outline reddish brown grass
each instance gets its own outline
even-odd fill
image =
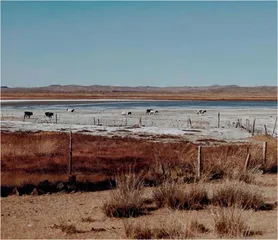
[[[189,182],[194,181],[196,172],[197,146],[194,144],[180,140],[179,142],[155,142],[151,140],[115,137],[110,138],[108,137],[79,134],[73,134],[73,171],[77,176],[77,181],[101,181],[109,179],[115,175],[115,172],[122,172],[127,171],[130,166],[133,166],[135,172],[144,172],[144,178],[151,183],[160,184],[167,179]],[[67,178],[68,164],[68,149],[69,137],[67,133],[47,132],[32,133],[30,132],[18,132],[14,133],[6,132],[1,132],[1,185],[15,186],[25,183],[37,184],[43,180],[56,181],[63,181]],[[210,179],[214,179],[226,177],[231,173],[231,169],[243,169],[245,159],[247,152],[247,145],[223,145],[203,149],[204,157],[204,175]],[[269,145],[267,169],[274,169],[277,164],[277,141],[268,137]],[[263,160],[261,159],[262,151],[260,150],[254,151],[259,148],[253,147],[255,149],[250,148],[251,155],[251,161],[250,168],[256,166]]]

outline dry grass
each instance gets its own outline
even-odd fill
[[[203,209],[205,205],[209,204],[209,200],[207,192],[203,185],[199,184],[191,184],[183,185],[174,183],[164,182],[163,185],[153,190],[153,198],[158,208],[159,207],[167,206],[173,209],[181,209],[194,210]]]
[[[194,160],[195,150],[193,146],[189,144],[179,148],[179,151],[172,150],[170,153],[168,148],[160,148],[156,144],[153,150],[152,149],[153,155],[153,161],[150,167],[149,174],[155,185],[159,185],[166,181],[176,181],[193,182],[195,179],[195,175]],[[183,157],[186,156],[186,159]]]
[[[240,238],[250,236],[256,234],[262,234],[259,232],[255,232],[251,230],[250,226],[247,222],[246,219],[246,215],[244,218],[245,210],[232,207],[230,208],[218,208],[217,210],[213,211],[212,212],[212,216],[214,221],[214,225],[215,231],[221,239],[222,237],[231,238]]]
[[[75,226],[72,224],[59,224],[61,225],[54,224],[53,228],[58,229],[59,229],[63,232],[67,234],[72,234],[81,233],[84,231],[77,230]]]
[[[197,148],[195,144],[184,141],[167,143],[161,142],[154,142],[140,139],[122,138],[116,137],[110,138],[99,136],[95,136],[80,134],[73,134],[73,168],[74,172],[77,176],[78,181],[92,181],[97,182],[112,179],[115,171],[123,171],[132,163],[136,172],[143,171],[145,180],[151,185],[158,185],[166,181],[178,181],[190,183],[195,181],[196,171]],[[1,161],[2,185],[11,186],[19,186],[25,183],[39,184],[42,180],[57,181],[64,181],[67,172],[68,164],[68,134],[63,133],[45,132],[34,133],[28,132],[19,132],[13,133],[1,132]],[[209,148],[204,148],[204,169],[203,176],[209,180],[214,180],[226,178],[235,179],[249,183],[256,183],[255,179],[258,172],[253,171],[258,164],[262,162],[262,152],[261,148],[262,144],[256,145],[250,149],[251,155],[250,167],[247,172],[242,171],[247,152],[247,145],[234,145],[217,146]],[[256,137],[256,141],[268,141],[267,165],[264,172],[277,172],[277,140],[269,137]]]
[[[59,223],[60,224],[55,224],[50,227],[54,229],[59,229],[63,232],[68,235],[73,234],[84,233],[85,231],[78,230],[74,224],[71,224],[67,223],[67,221],[62,217],[58,219]]]
[[[195,219],[190,221],[188,224],[182,220],[177,217],[174,213],[170,213],[167,217],[167,221],[159,222],[160,223],[147,221],[137,220],[128,220],[124,221],[124,226],[127,238],[138,239],[186,239],[194,237],[198,235],[210,231],[202,224],[198,223]]]
[[[233,181],[229,181],[227,180],[216,188],[214,189],[212,199],[211,198],[212,204],[217,205],[223,207],[239,207],[245,209],[253,209],[257,210],[259,209],[265,204],[263,196],[260,194],[259,189],[254,186],[243,183],[245,182]]]
[[[277,164],[278,158],[277,160],[278,154],[277,149],[278,151],[277,144],[277,138],[269,136],[256,136],[251,139],[259,144],[255,151],[257,151],[252,155],[256,156],[255,161],[262,163],[262,144],[263,142],[267,142],[267,159],[266,166],[264,166],[263,171],[267,173],[272,173],[277,174]]]
[[[53,154],[57,153],[57,150],[62,147],[59,141],[55,139],[50,139],[38,138],[33,141],[28,142],[28,138],[24,144],[20,144],[16,145],[13,143],[7,143],[1,146],[1,153],[2,157],[7,157],[11,158],[11,157],[32,156],[36,156],[38,157],[43,155],[47,155],[51,156]]]
[[[262,173],[263,172],[259,170],[259,167],[255,167],[257,168],[250,169],[246,171],[243,169],[238,168],[232,169],[230,169],[230,171],[227,175],[227,179],[240,181],[244,182],[248,184],[257,184],[257,179]]]
[[[137,176],[133,173],[122,175],[118,175],[116,178],[116,183],[117,189],[111,191],[109,200],[103,203],[102,209],[105,214],[109,217],[135,217],[144,214],[143,204],[144,206],[143,187],[144,185],[142,180]]]
[[[114,173],[123,171],[127,169],[129,165],[133,164],[136,172],[145,171],[145,173],[149,172],[150,167],[154,161],[152,148],[163,149],[163,155],[165,159],[175,159],[181,150],[193,148],[195,144],[175,143],[167,143],[155,142],[138,139],[115,137],[111,138],[100,136],[96,136],[80,134],[73,134],[73,168],[74,172],[77,176],[78,180],[82,177],[82,181],[100,181],[107,180],[114,177]],[[27,181],[37,185],[47,175],[49,181],[58,180],[63,181],[62,175],[67,174],[68,156],[68,146],[69,138],[68,134],[62,133],[39,132],[41,133],[21,132],[11,133],[5,132],[1,132],[1,155],[2,185],[20,185]],[[149,176],[154,183],[155,175]],[[58,145],[53,143],[59,143]]]

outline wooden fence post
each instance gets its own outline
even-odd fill
[[[266,125],[264,125],[265,135],[265,136],[269,135],[267,133],[267,129]]]
[[[94,121],[94,125],[96,125],[95,117],[93,119]]]
[[[244,171],[248,171],[247,170],[249,163],[251,155],[252,154],[248,153],[246,158],[244,167]]]
[[[250,122],[249,119],[246,119],[246,130],[249,132],[251,132],[250,126]]]
[[[57,114],[55,114],[55,122],[57,125]]]
[[[125,126],[127,126],[127,116],[125,119]]]
[[[250,147],[248,144],[246,151],[247,155],[248,153],[249,155]]]
[[[266,166],[267,158],[267,142],[263,142],[263,165]]]
[[[198,151],[197,166],[197,179],[200,179],[201,177],[203,165],[202,162],[202,146],[198,146]]]
[[[218,114],[218,128],[220,128],[220,111]]]
[[[70,130],[69,139],[69,161],[68,170],[68,174],[71,174],[72,172],[72,133]]]
[[[276,128],[277,122],[277,118],[276,116],[275,124],[273,129],[272,136],[273,136]]]
[[[143,125],[142,124],[142,118],[140,116],[139,121],[139,126]]]
[[[98,118],[98,125],[100,125],[100,120]]]
[[[188,119],[188,120],[190,127],[191,128],[192,128],[192,124],[191,119]]]
[[[254,136],[255,128],[256,117],[255,119],[254,117],[253,123],[252,132],[252,136]]]

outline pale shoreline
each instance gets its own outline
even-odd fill
[[[64,109],[51,110],[56,115],[57,113],[57,125],[55,117],[51,120],[45,116],[45,109],[43,108],[34,110],[34,115],[29,119],[27,117],[23,123],[23,109],[11,109],[3,108],[1,111],[1,131],[15,132],[19,131],[28,132],[46,131],[65,132],[69,131],[110,137],[112,136],[133,137],[138,138],[142,135],[153,135],[154,137],[158,134],[179,136],[189,141],[195,142],[201,139],[214,139],[229,142],[247,141],[252,136],[250,132],[242,128],[235,128],[235,124],[240,118],[244,127],[248,121],[249,130],[252,126],[254,119],[256,119],[256,134],[264,134],[264,125],[266,125],[268,134],[272,135],[277,114],[277,109],[263,108],[242,109],[238,108],[222,108],[208,109],[205,115],[197,115],[195,109],[189,108],[184,108],[176,109],[172,107],[160,109],[158,114],[154,115],[147,115],[145,111],[145,107],[140,107],[131,109],[132,115],[123,117],[122,112],[128,110],[123,108],[108,109],[104,108],[100,109],[96,107],[92,109],[79,108],[71,114]],[[221,117],[220,128],[218,128],[218,113],[221,112]],[[141,118],[141,127],[131,127],[139,124]],[[274,137],[277,137],[277,127],[274,133]],[[190,118],[192,126],[187,122]],[[98,126],[98,121],[102,125]]]

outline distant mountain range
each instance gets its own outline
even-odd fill
[[[231,93],[235,92],[237,93],[244,92],[253,93],[251,92],[257,93],[259,92],[273,93],[277,92],[277,86],[264,86],[246,87],[242,87],[235,85],[216,85],[195,87],[187,86],[165,87],[143,86],[132,87],[124,86],[115,86],[93,85],[88,86],[74,85],[51,85],[43,87],[21,88],[10,88],[6,86],[1,86],[1,92],[30,92],[34,93],[38,92],[43,93],[49,92],[56,93],[77,93],[110,92],[154,92],[161,93],[165,92],[170,93],[186,93],[207,92],[220,93],[227,92]]]

